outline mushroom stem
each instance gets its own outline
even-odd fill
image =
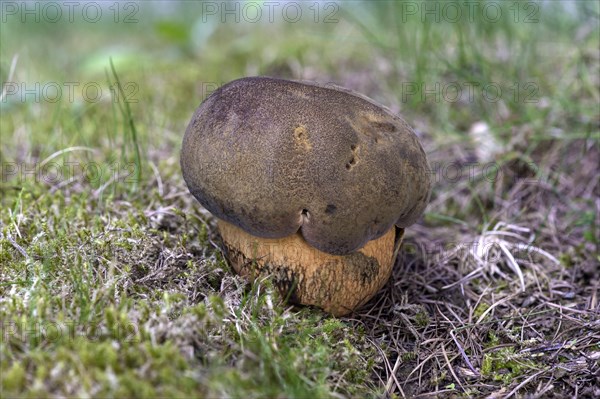
[[[237,273],[252,280],[260,276],[271,275],[274,282],[284,296],[294,303],[317,306],[337,316],[348,314],[372,298],[389,278],[402,242],[404,229],[394,227],[378,239],[370,241],[361,249],[353,253],[341,256],[333,255],[320,251],[309,245],[299,233],[280,239],[268,239],[256,237],[229,223],[219,219],[218,224],[228,260]]]

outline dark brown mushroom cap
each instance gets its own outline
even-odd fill
[[[426,208],[430,187],[430,171],[425,154],[415,134],[405,121],[371,99],[341,87],[262,77],[250,77],[233,81],[221,87],[202,103],[195,113],[186,131],[181,152],[181,165],[184,178],[190,191],[203,206],[217,217],[235,225],[253,235],[266,238],[279,238],[291,235],[299,230],[308,243],[319,250],[336,255],[344,255],[359,249],[369,241],[380,237],[395,224],[403,228],[415,222]]]

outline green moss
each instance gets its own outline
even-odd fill
[[[515,352],[514,348],[513,347],[503,348],[493,352],[484,354],[481,369],[481,375],[492,378],[493,380],[502,382],[505,384],[510,384],[516,379],[520,378],[533,370],[537,371],[542,369],[546,366],[537,363]]]
[[[334,334],[347,327],[341,320],[331,318],[333,319],[326,319],[323,324],[322,328],[325,333],[328,334]]]
[[[498,345],[500,342],[499,338],[496,333],[492,330],[491,330],[489,331],[488,332],[488,340],[486,343],[486,348],[494,347]]]
[[[490,305],[484,302],[480,302],[475,309],[473,313],[476,319],[478,319],[484,314],[487,309],[489,309]]]
[[[2,373],[2,385],[8,392],[12,391],[17,392],[25,388],[26,378],[26,370],[20,362],[17,362],[12,364],[13,365]]]
[[[430,320],[429,315],[424,309],[420,309],[415,315],[415,322],[418,327],[423,328],[427,327],[430,324]]]

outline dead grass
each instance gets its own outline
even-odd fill
[[[482,227],[470,221],[443,226],[423,224],[409,231],[392,279],[382,293],[352,319],[353,323],[365,327],[378,347],[387,354],[388,361],[377,370],[378,377],[385,382],[388,393],[412,397],[447,396],[451,391],[478,397],[506,397],[521,396],[526,392],[532,397],[598,396],[600,379],[600,309],[598,305],[600,274],[597,242],[585,242],[586,228],[577,221],[598,198],[600,190],[597,177],[598,146],[585,141],[557,143],[536,163],[555,165],[562,163],[560,176],[545,176],[539,179],[522,178],[507,166],[503,177],[492,183],[503,186],[491,192],[502,192],[502,198],[495,198],[489,213],[489,222]],[[474,193],[488,194],[485,187],[467,189],[468,182],[442,182],[429,209],[433,213],[450,198],[459,203],[469,203]],[[557,153],[583,153],[587,156],[558,158]],[[454,155],[444,154],[445,159],[452,159]]]

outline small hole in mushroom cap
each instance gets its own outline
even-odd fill
[[[293,134],[295,142],[302,148],[305,150],[309,150],[313,148],[312,147],[309,136],[307,128],[303,125],[298,125],[294,130]]]
[[[385,122],[373,121],[372,124],[376,129],[385,132],[392,133],[396,131],[397,130],[395,125],[391,123],[387,122]]]
[[[299,216],[299,221],[300,225],[303,225],[309,223],[310,217],[310,212],[306,209],[301,209]]]
[[[296,127],[294,131],[294,137],[295,135],[296,139],[303,139],[306,133],[306,129],[304,126],[300,125]]]

